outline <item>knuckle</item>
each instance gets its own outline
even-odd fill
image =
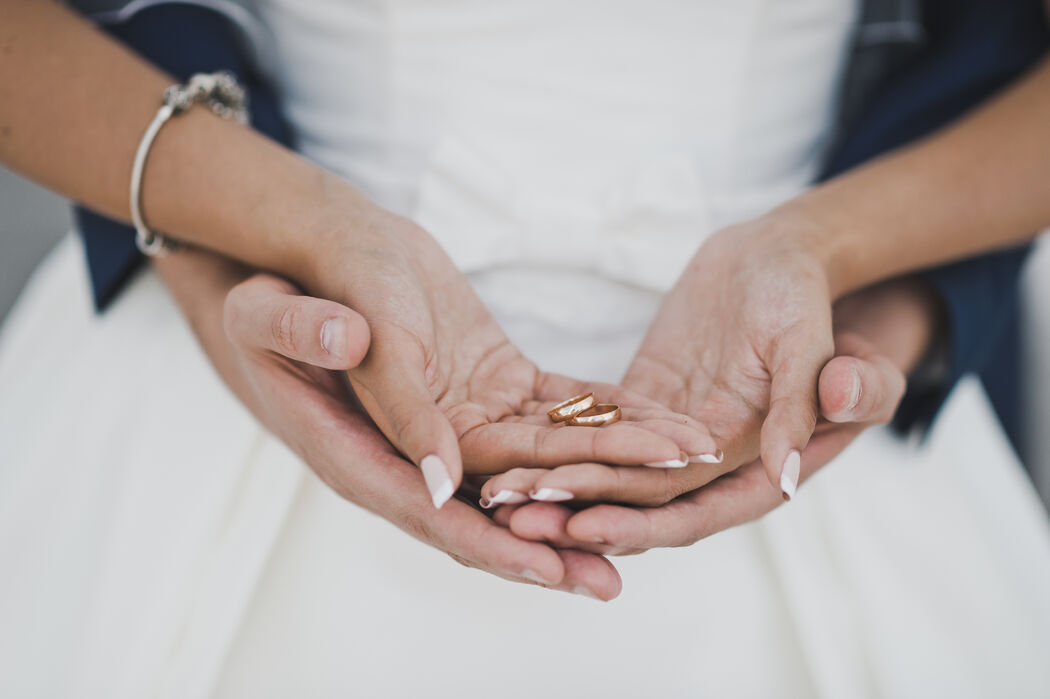
[[[425,425],[425,413],[419,409],[419,405],[409,402],[397,401],[388,408],[387,413],[394,429],[399,437],[403,438],[407,435],[417,434]]]
[[[297,328],[302,312],[300,305],[296,303],[289,303],[282,307],[280,311],[273,316],[271,327],[271,334],[276,350],[285,356],[292,357],[298,356],[301,347],[297,332]]]
[[[413,507],[405,510],[400,513],[399,520],[401,528],[407,533],[417,539],[427,543],[431,543],[435,540],[434,537],[433,527],[424,514],[417,508]]]

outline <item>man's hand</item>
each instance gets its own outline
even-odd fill
[[[297,295],[290,283],[260,274],[236,286],[247,273],[224,260],[202,252],[188,250],[156,262],[223,379],[261,422],[290,446],[331,487],[343,497],[387,519],[411,535],[443,551],[459,562],[510,579],[612,600],[620,592],[620,577],[611,564],[600,556],[577,551],[557,551],[546,545],[522,540],[473,507],[453,498],[442,510],[434,509],[420,469],[401,457],[365,415],[350,407],[352,400],[341,374],[327,370],[347,370],[361,360],[368,348],[369,329],[360,316],[341,304]]]

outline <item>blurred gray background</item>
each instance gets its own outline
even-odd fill
[[[71,217],[69,207],[62,199],[0,167],[0,323],[6,315],[22,287],[39,261],[70,228]]]
[[[1024,388],[1025,434],[1021,457],[1028,466],[1045,502],[1050,504],[1050,351],[1050,261],[1050,235],[1045,235],[1026,269],[1024,284],[1022,376],[1026,377]],[[0,167],[0,324],[35,267],[51,247],[70,229],[71,221],[69,206],[65,201]]]

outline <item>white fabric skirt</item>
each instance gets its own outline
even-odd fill
[[[717,535],[694,546],[617,560],[626,584],[622,596],[610,604],[510,583],[463,567],[333,494],[241,407],[214,374],[155,275],[143,273],[105,316],[93,315],[80,243],[71,235],[37,271],[0,337],[0,696],[155,697],[695,697],[1037,697],[1050,695],[1050,534],[1045,512],[974,381],[960,385],[927,443],[920,448],[874,429],[803,487],[795,500],[759,522]],[[513,339],[544,368],[613,381],[621,374],[658,302],[654,295],[576,277],[582,296],[600,286],[608,306],[588,309],[587,321],[567,324],[536,294],[538,272],[497,272],[474,281]]]

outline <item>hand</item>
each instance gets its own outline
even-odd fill
[[[700,453],[713,449],[709,434],[696,423],[653,402],[609,386],[584,384],[541,372],[512,345],[464,278],[428,233],[406,220],[373,207],[363,216],[357,201],[354,209],[339,213],[339,206],[328,207],[312,229],[319,232],[305,238],[329,250],[328,262],[316,270],[318,294],[346,303],[363,315],[372,333],[371,347],[361,364],[350,371],[350,381],[358,399],[388,439],[410,460],[421,466],[436,507],[440,507],[460,485],[464,467],[468,473],[494,474],[516,466],[550,467],[584,461],[633,466],[649,463],[681,463],[681,453]],[[600,429],[551,425],[545,411],[556,402],[584,391],[594,391],[602,400],[621,403],[625,421]],[[345,230],[348,219],[357,222],[352,232]]]
[[[820,413],[824,419],[801,455],[802,481],[831,460],[867,427],[890,420],[904,391],[904,373],[911,370],[926,351],[940,323],[942,310],[932,291],[915,281],[900,280],[854,294],[835,304],[836,355],[821,371],[818,387]],[[508,509],[500,515],[517,535],[557,546],[610,553],[636,553],[658,546],[682,546],[765,514],[783,501],[778,492],[770,489],[761,464],[756,460],[695,491],[682,496],[661,507],[635,509],[601,505],[578,512],[541,502]],[[548,471],[531,487],[574,487],[557,477],[558,471]]]
[[[615,568],[602,557],[578,551],[555,551],[549,546],[521,540],[470,505],[454,499],[439,511],[432,508],[420,471],[398,454],[366,416],[349,408],[351,399],[341,373],[328,370],[348,370],[359,364],[369,347],[369,327],[358,313],[333,302],[298,295],[290,283],[267,275],[257,275],[233,288],[226,299],[224,317],[226,333],[233,345],[240,379],[230,383],[260,420],[303,458],[324,482],[344,498],[378,514],[420,540],[443,551],[462,564],[484,570],[504,578],[609,599],[619,594],[621,583]]]
[[[789,498],[798,483],[798,455],[809,439],[817,422],[817,376],[834,351],[829,290],[822,262],[807,249],[804,222],[799,219],[773,216],[716,233],[700,249],[677,284],[667,296],[624,380],[625,387],[696,419],[710,430],[716,447],[709,457],[670,473],[654,475],[642,469],[579,466],[551,477],[560,483],[571,472],[568,491],[578,496],[656,506],[701,486],[759,456],[759,444],[769,481]],[[507,477],[495,481],[502,487],[509,487]]]

